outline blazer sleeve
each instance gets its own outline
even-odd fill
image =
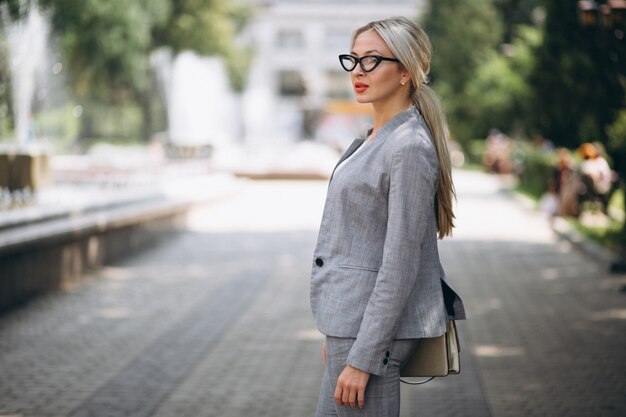
[[[434,212],[434,198],[438,176],[436,155],[432,147],[422,141],[408,140],[393,154],[390,173],[387,226],[383,252],[382,264],[379,270],[374,288],[368,303],[355,341],[348,356],[346,363],[354,367],[379,376],[384,370],[392,343],[399,327],[400,318],[405,308],[410,294],[416,283],[421,257],[421,245],[426,231],[433,228],[429,223],[435,221]]]

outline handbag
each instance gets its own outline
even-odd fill
[[[443,335],[432,338],[424,338],[420,340],[414,352],[410,358],[403,366],[400,371],[401,381],[408,384],[415,385],[419,385],[427,382],[436,377],[442,377],[451,374],[458,374],[460,371],[460,346],[455,321],[449,320],[447,326],[447,331]],[[422,378],[427,377],[428,379],[421,381],[410,381],[402,378]]]

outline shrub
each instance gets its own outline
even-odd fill
[[[516,157],[519,169],[519,182],[518,186],[520,190],[537,198],[548,190],[548,185],[552,180],[556,159],[554,152],[547,152],[536,148],[526,142],[518,142],[516,148]]]

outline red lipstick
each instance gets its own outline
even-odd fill
[[[366,84],[361,82],[357,82],[355,83],[354,84],[354,88],[357,93],[362,93],[370,86]]]

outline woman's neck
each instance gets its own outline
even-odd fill
[[[406,100],[394,100],[393,102],[381,103],[372,103],[374,110],[374,124],[370,139],[373,139],[378,131],[390,120],[396,115],[408,109],[412,106],[412,101],[408,99]]]

